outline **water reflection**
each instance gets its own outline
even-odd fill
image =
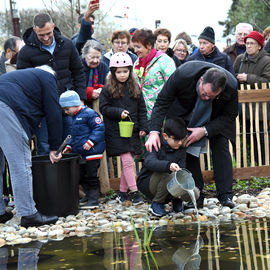
[[[182,226],[169,226],[158,228],[154,231],[149,249],[141,249],[133,232],[123,234],[117,233],[106,233],[79,238],[78,237],[68,238],[61,241],[50,241],[43,244],[38,241],[24,245],[0,248],[0,269],[40,269],[79,269],[136,270],[152,269],[181,270],[193,270],[198,269],[219,270],[226,269],[253,270],[270,269],[269,232],[269,221],[264,219],[237,223],[230,223],[219,225],[203,226],[199,228],[197,224]],[[144,231],[139,232],[140,244],[144,241]]]
[[[18,248],[18,261],[14,260],[14,254],[12,248],[11,250],[10,259],[9,256],[9,248],[5,247],[0,248],[0,269],[3,270],[10,269],[10,267],[12,267],[16,268],[15,266],[17,263],[17,269],[20,270],[33,270],[38,269],[37,267],[39,258],[39,254],[41,246],[44,245],[40,242],[36,241],[35,242],[28,244],[27,244],[23,247]],[[9,265],[8,269],[7,265]]]

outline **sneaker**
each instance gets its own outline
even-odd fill
[[[156,202],[152,202],[151,207],[150,205],[149,211],[154,215],[158,217],[160,217],[166,215],[165,207],[163,203]]]
[[[80,209],[94,209],[99,208],[99,205],[98,200],[91,199],[89,200],[85,203],[86,204],[80,206]]]
[[[128,196],[126,192],[122,192],[120,191],[116,199],[116,201],[119,201],[117,202],[122,203],[128,200]]]
[[[79,200],[79,204],[80,206],[84,205],[88,202],[88,198],[89,197],[85,196],[83,197]]]
[[[132,204],[135,206],[141,204],[145,203],[144,202],[139,192],[137,191],[131,193],[132,199]]]
[[[172,201],[173,207],[173,211],[177,213],[182,212],[183,210],[183,201],[179,199],[175,199],[173,200]]]

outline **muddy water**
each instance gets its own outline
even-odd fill
[[[66,238],[61,241],[50,241],[46,243],[35,242],[24,245],[5,247],[0,248],[0,269],[47,269],[91,269],[95,270],[104,269],[165,269],[163,270],[178,269],[192,270],[197,269],[229,269],[233,270],[240,269],[270,269],[270,261],[269,234],[270,221],[264,220],[254,220],[241,223],[231,223],[211,225],[212,226],[201,225],[199,230],[198,224],[193,224],[177,226],[169,226],[158,228],[154,231],[149,249],[145,252],[139,250],[139,246],[133,233],[122,234],[116,233],[106,233],[79,238],[78,237]],[[139,231],[139,236],[143,244],[144,235],[143,231]]]

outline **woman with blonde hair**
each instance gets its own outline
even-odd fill
[[[172,46],[172,50],[174,51],[174,54],[180,61],[182,65],[186,60],[189,54],[188,50],[188,46],[185,40],[183,39],[178,39],[176,40],[175,40]]]

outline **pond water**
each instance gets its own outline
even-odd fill
[[[233,270],[240,269],[270,269],[269,226],[270,221],[263,219],[236,223],[228,223],[209,226],[196,224],[167,226],[159,227],[154,230],[149,248],[145,251],[143,247],[141,252],[134,232],[126,233],[105,233],[79,237],[70,237],[59,241],[51,240],[44,243],[36,241],[25,245],[7,246],[0,248],[0,269],[40,269],[91,269],[96,270],[107,269],[111,270],[118,269],[130,270],[137,269],[164,269],[168,270],[175,269],[187,270],[204,269],[229,269]],[[143,245],[144,237],[144,231],[137,231]]]

